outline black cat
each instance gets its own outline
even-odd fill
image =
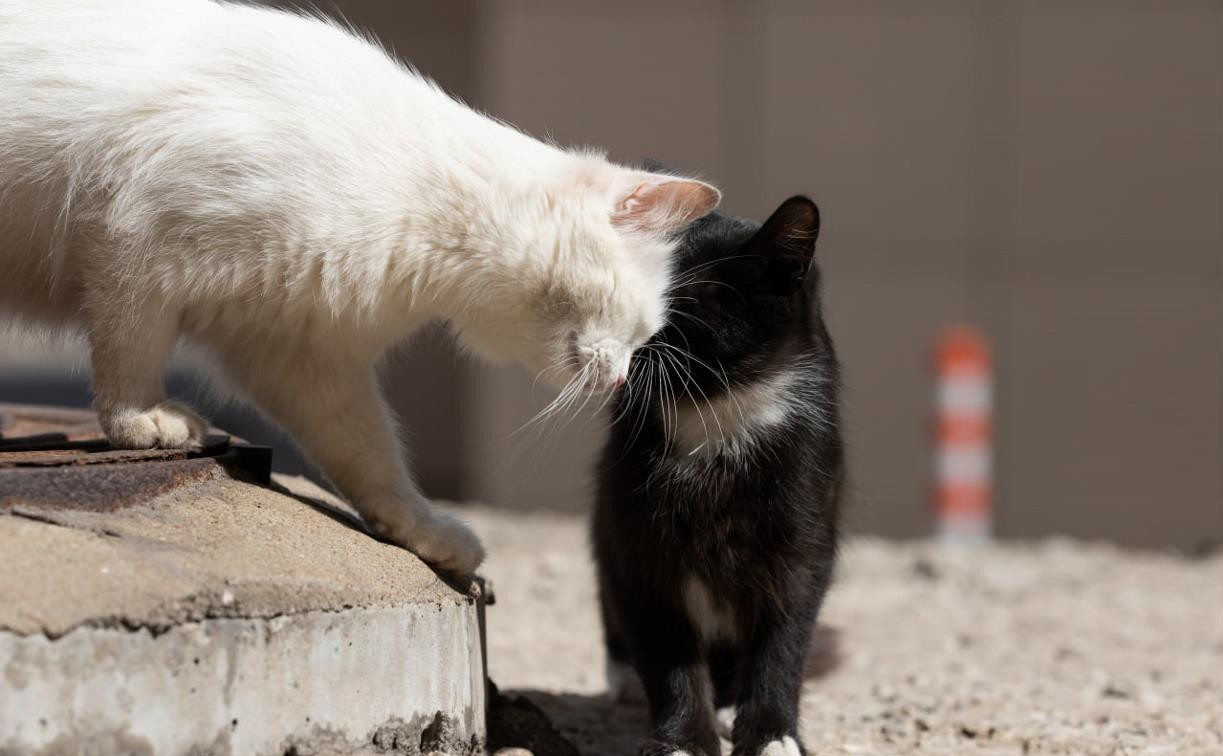
[[[806,655],[816,618],[833,570],[843,457],[838,415],[839,370],[832,345],[820,314],[817,267],[812,263],[820,216],[815,203],[800,195],[784,202],[762,226],[715,212],[687,228],[679,251],[668,325],[634,356],[626,386],[616,395],[610,437],[602,457],[593,532],[609,664],[632,664],[644,685],[655,732],[640,753],[714,756],[721,753],[712,706],[735,705],[734,755],[798,756],[802,748],[797,735],[798,704]]]

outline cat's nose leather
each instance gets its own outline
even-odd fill
[[[613,390],[618,389],[624,385],[626,381],[626,377],[623,375],[619,375],[615,378],[613,386]]]

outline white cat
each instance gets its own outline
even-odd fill
[[[214,355],[220,371],[293,435],[336,485],[381,533],[442,568],[468,573],[484,556],[478,540],[464,526],[433,511],[410,477],[374,373],[381,354],[428,320],[447,319],[463,343],[482,355],[517,360],[556,383],[603,392],[623,381],[631,353],[662,325],[673,231],[717,205],[718,191],[702,182],[620,168],[593,154],[566,152],[472,111],[396,63],[379,48],[320,20],[268,9],[195,0],[0,0],[0,309],[26,321],[81,328],[91,343],[95,405],[112,444],[124,448],[189,447],[198,442],[205,423],[188,409],[164,400],[163,367],[180,336]]]

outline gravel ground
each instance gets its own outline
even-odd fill
[[[922,754],[979,753],[1089,754],[1223,754],[1223,555],[1194,560],[1060,540],[974,549],[858,538],[845,543],[838,580],[827,600],[801,703],[803,735],[811,753]],[[496,603],[488,612],[490,675],[506,692],[527,694],[587,756],[632,754],[647,725],[641,706],[614,706],[604,699],[603,653],[583,517],[465,507],[458,512],[482,534],[491,555],[484,573],[494,581]]]

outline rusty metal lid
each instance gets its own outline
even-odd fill
[[[0,403],[0,511],[26,505],[60,508],[114,509],[134,505],[181,486],[222,475],[262,485],[270,482],[272,452],[269,447],[252,445],[213,428],[199,451],[171,449],[121,450],[111,448],[93,412],[77,409]]]

